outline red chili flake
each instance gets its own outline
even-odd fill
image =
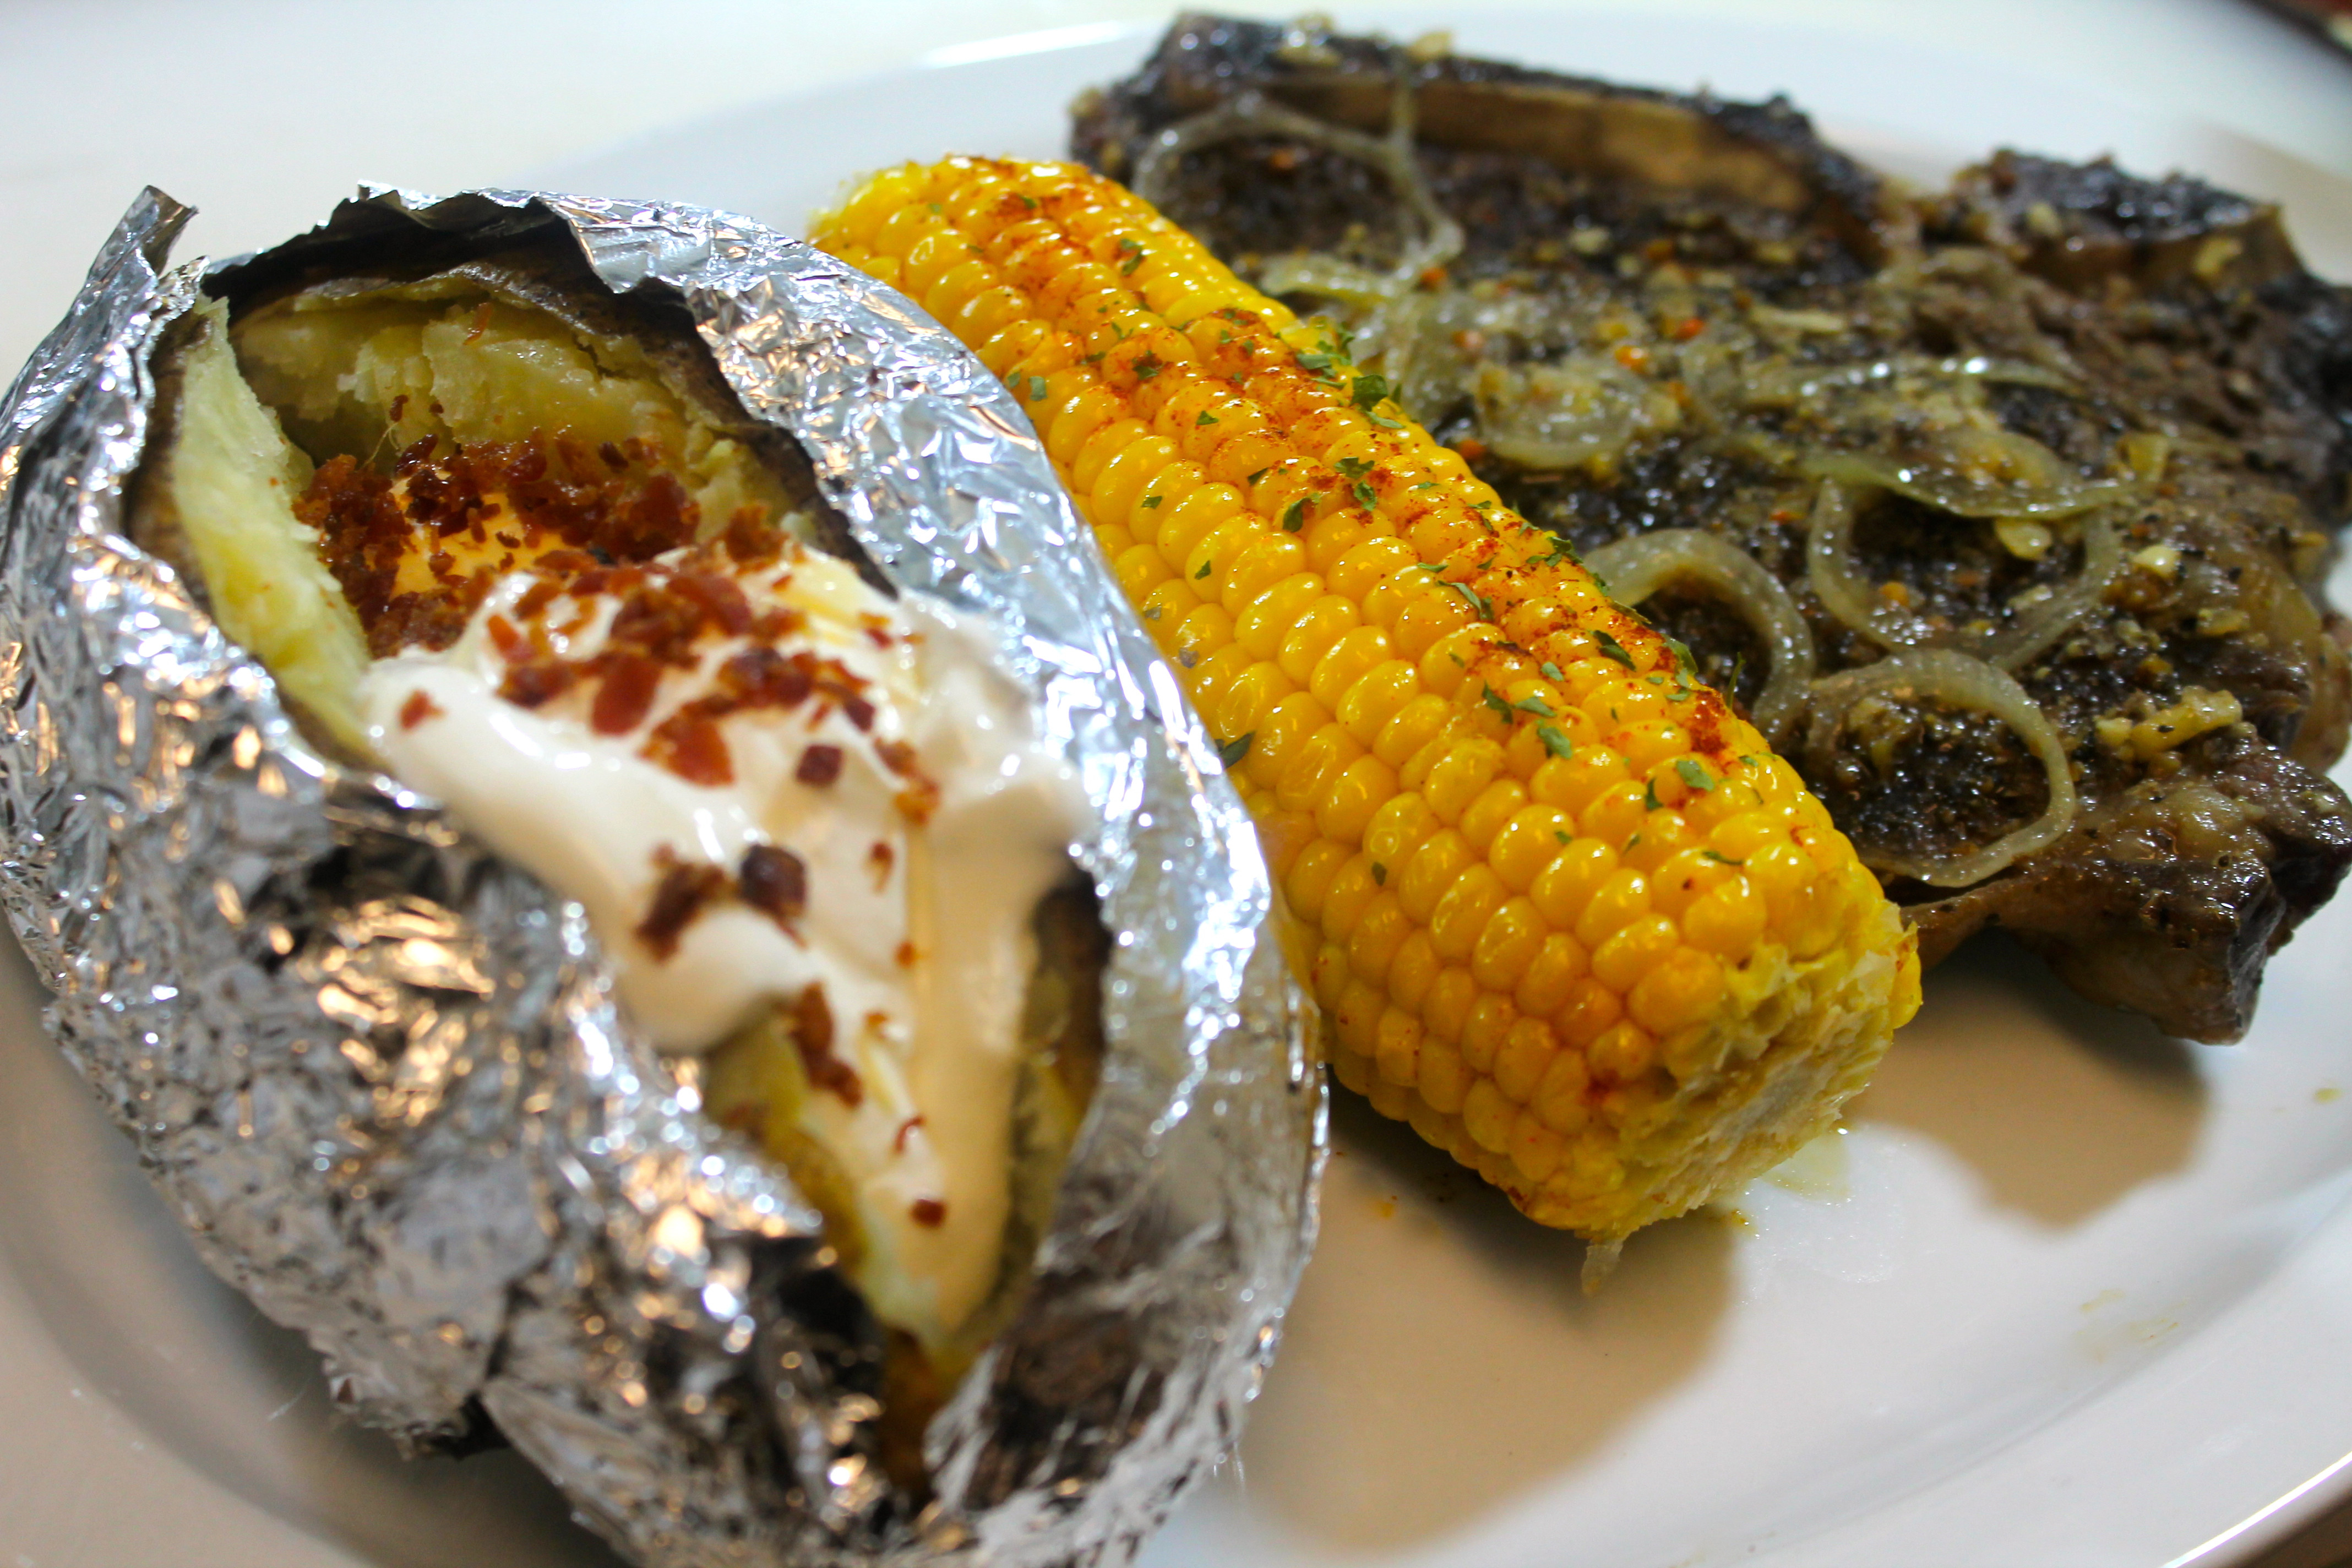
[[[902,741],[886,740],[876,742],[875,749],[877,756],[891,772],[902,777],[912,775],[915,768],[916,753],[912,745]]]
[[[532,658],[513,665],[499,686],[499,694],[507,700],[526,709],[538,709],[570,689],[576,682],[577,668],[555,658]]]
[[[903,1152],[907,1139],[914,1130],[926,1124],[923,1115],[918,1114],[909,1118],[900,1125],[894,1135],[893,1145],[894,1152]]]
[[[615,658],[604,673],[592,708],[591,726],[596,732],[608,735],[627,733],[642,723],[652,704],[660,677],[660,666],[642,655],[625,653]]]
[[[412,730],[428,719],[441,715],[444,711],[425,690],[420,689],[412,692],[404,703],[399,712],[399,722],[404,731]]]
[[[817,742],[803,749],[793,775],[798,783],[815,787],[830,785],[838,778],[843,769],[844,753],[839,746]]]
[[[599,454],[607,465],[616,471],[625,468],[628,463],[627,458],[614,443],[607,441],[600,445]]]
[[[656,863],[669,862],[643,919],[633,932],[658,962],[667,962],[676,954],[681,936],[708,903],[722,896],[729,879],[722,868],[706,862],[678,862],[666,846],[656,853]]]
[[[643,755],[690,783],[711,788],[734,782],[730,751],[714,721],[690,706],[671,715],[655,729],[642,750]]]
[[[807,898],[806,864],[792,850],[774,845],[753,845],[746,850],[738,870],[738,894],[744,903],[766,914],[789,931],[805,909]]]
[[[895,954],[896,962],[902,967],[911,967],[918,962],[919,952],[912,942],[901,942],[896,950]]]
[[[874,873],[877,890],[886,883],[896,861],[896,851],[887,841],[877,840],[870,846],[866,859],[867,865]]]
[[[835,1029],[833,1017],[821,984],[812,984],[803,991],[795,1006],[793,1026],[794,1042],[811,1085],[831,1090],[853,1110],[863,1101],[862,1081],[852,1067],[833,1054]]]
[[[930,1198],[918,1198],[909,1205],[909,1215],[915,1223],[928,1228],[938,1228],[943,1225],[947,1216],[947,1205],[942,1200]]]
[[[1687,342],[1700,334],[1705,330],[1705,321],[1696,316],[1681,320],[1675,326],[1672,334],[1677,342]]]
[[[473,319],[471,329],[464,341],[470,345],[483,336],[490,321],[492,308],[490,301],[485,300],[478,307]]]
[[[488,620],[487,628],[493,645],[500,655],[510,662],[520,660],[530,651],[529,641],[504,616],[493,615]]]

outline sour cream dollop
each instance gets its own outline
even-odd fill
[[[912,595],[885,598],[840,560],[796,548],[751,564],[698,547],[621,569],[551,560],[499,582],[451,647],[380,660],[365,678],[362,706],[377,752],[404,783],[441,798],[484,840],[583,905],[616,971],[623,1005],[665,1052],[702,1053],[772,1005],[793,1010],[813,1090],[803,1121],[854,1184],[872,1258],[859,1279],[878,1316],[930,1341],[953,1331],[992,1287],[1010,1203],[1013,1110],[1036,904],[1062,877],[1091,813],[1072,768],[1034,733],[1030,699],[988,663],[993,626]]]

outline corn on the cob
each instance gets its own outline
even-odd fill
[[[1356,373],[1333,331],[1255,291],[1138,197],[1076,165],[959,158],[880,174],[821,223],[815,243],[908,293],[966,341],[1016,393],[1153,635],[1176,664],[1259,826],[1297,938],[1293,953],[1330,1017],[1335,1075],[1505,1190],[1529,1216],[1607,1243],[1727,1190],[1826,1127],[1918,1004],[1911,934],[1801,781],[1644,621],[1612,604],[1562,542],[1528,523],[1396,408],[1379,377]]]

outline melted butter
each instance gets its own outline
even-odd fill
[[[821,984],[835,1026],[833,1054],[858,1075],[856,1102],[818,1085],[801,1120],[850,1175],[869,1246],[859,1280],[877,1315],[930,1342],[948,1336],[984,1298],[994,1280],[1010,1201],[1013,1105],[1025,987],[1036,960],[1029,920],[1091,816],[1073,770],[1035,739],[1027,698],[987,664],[988,625],[911,596],[885,600],[832,558],[805,553],[738,575],[754,611],[784,605],[806,619],[770,646],[834,660],[864,681],[873,717],[864,729],[836,702],[740,710],[718,720],[735,776],[725,785],[697,784],[638,753],[660,721],[712,688],[719,668],[750,639],[709,637],[695,646],[696,668],[667,673],[641,724],[619,736],[593,731],[587,683],[532,710],[498,695],[507,667],[489,628],[531,585],[520,574],[499,584],[451,648],[382,660],[368,673],[361,700],[373,744],[403,782],[441,798],[486,841],[583,905],[616,971],[622,1003],[662,1050],[708,1050],[763,1007]],[[665,959],[638,934],[668,858],[735,871],[759,845],[783,847],[805,867],[806,909],[792,928],[731,898],[706,905]],[[548,644],[560,658],[589,658],[602,644],[617,604],[599,596],[555,599],[543,615]],[[940,786],[935,806],[919,820],[898,804],[907,782],[885,762],[885,744],[911,745],[919,770]],[[842,769],[831,784],[803,784],[795,774],[810,745],[838,746]]]

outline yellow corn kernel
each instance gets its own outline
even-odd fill
[[[1912,940],[1824,813],[1751,728],[1682,670],[1664,638],[1605,599],[1589,574],[1358,377],[1329,331],[1263,297],[1129,192],[1066,163],[958,158],[877,175],[818,227],[817,242],[910,290],[1011,383],[1145,620],[1220,743],[1251,738],[1234,770],[1299,931],[1289,945],[1329,1018],[1335,1076],[1493,1182],[1538,1220],[1610,1240],[1734,1187],[1829,1121],[1917,1002]],[[1802,989],[1803,1007],[1758,987]]]

